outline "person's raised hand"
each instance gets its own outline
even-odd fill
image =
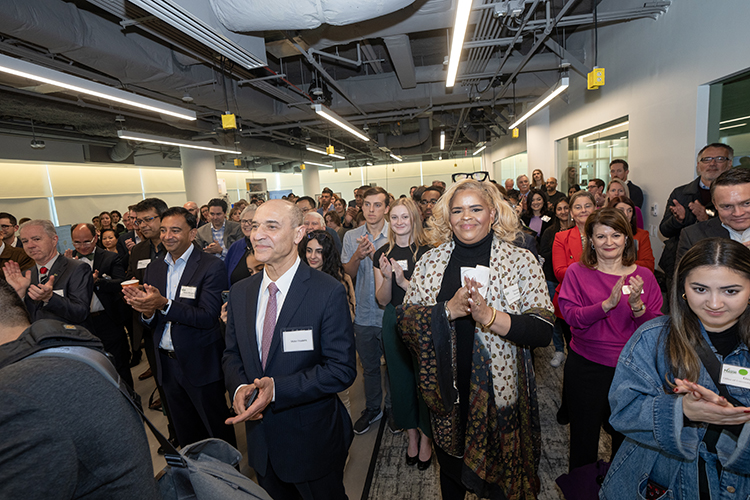
[[[382,275],[385,280],[391,280],[393,271],[394,271],[394,267],[391,265],[391,261],[386,257],[385,252],[383,252],[380,257],[379,261],[380,271]]]
[[[709,219],[706,209],[698,200],[688,203],[688,207],[695,216],[699,222],[705,221]]]
[[[604,301],[602,303],[602,307],[604,312],[608,312],[613,309],[617,306],[622,296],[622,288],[624,281],[624,276],[621,276],[618,280],[613,287],[609,297]]]
[[[8,260],[3,266],[3,272],[6,280],[14,289],[21,299],[24,299],[31,282],[31,270],[27,270],[26,273],[22,273],[19,265],[16,261]]]
[[[53,287],[55,279],[53,274],[45,284],[34,285],[30,285],[27,291],[28,296],[33,300],[37,301],[48,302],[53,294]]]
[[[685,218],[686,212],[685,207],[680,204],[676,199],[672,199],[672,205],[668,207],[675,218],[678,222],[682,222]]]
[[[224,422],[228,425],[233,425],[237,423],[249,420],[258,420],[263,418],[263,412],[272,400],[274,391],[274,382],[272,378],[268,377],[254,380],[253,384],[244,386],[237,390],[233,403],[233,407],[237,416],[230,418]],[[247,401],[255,388],[259,390],[254,402],[246,408]]]
[[[641,294],[643,290],[644,283],[643,279],[639,276],[635,275],[630,277],[628,285],[630,290],[630,294],[628,298],[628,301],[631,307],[638,309],[642,301]]]

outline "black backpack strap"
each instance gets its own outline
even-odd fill
[[[149,428],[165,452],[165,458],[168,464],[173,467],[187,468],[187,464],[183,457],[169,441],[150,421],[135,402],[130,394],[131,390],[127,384],[120,379],[119,375],[110,361],[103,353],[97,350],[82,346],[59,346],[44,349],[28,356],[24,359],[43,357],[56,357],[75,360],[87,364],[98,372],[107,380],[117,387],[135,409]]]

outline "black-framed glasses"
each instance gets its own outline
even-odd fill
[[[724,156],[716,156],[714,157],[704,157],[700,159],[700,163],[708,164],[715,160],[718,163],[723,163],[729,160],[729,158]]]
[[[478,172],[462,173],[456,173],[452,174],[452,181],[457,182],[464,179],[473,179],[481,182],[485,181],[489,179],[489,171],[476,171]]]
[[[240,223],[243,226],[252,226],[253,221],[252,220],[242,220],[241,218]]]
[[[0,229],[6,230],[15,227],[12,225],[0,225]]]
[[[136,219],[133,221],[134,225],[139,226],[143,223],[149,223],[158,217],[145,217],[142,219]]]

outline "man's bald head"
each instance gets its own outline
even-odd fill
[[[199,218],[199,208],[196,202],[192,201],[188,201],[182,206],[197,218],[198,216]]]

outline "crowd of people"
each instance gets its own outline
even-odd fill
[[[611,468],[602,485],[602,498],[718,498],[719,492],[750,495],[750,379],[750,319],[750,171],[732,167],[733,149],[723,144],[709,144],[697,154],[698,179],[672,191],[659,231],[667,240],[657,267],[642,216],[644,192],[629,180],[626,160],[612,160],[608,185],[603,179],[576,179],[566,196],[541,170],[498,184],[485,172],[453,173],[450,186],[439,180],[396,197],[379,186],[361,186],[349,202],[325,187],[319,197],[289,195],[280,200],[244,199],[230,207],[222,198],[172,208],[156,197],[129,206],[123,217],[116,209],[70,227],[74,248],[58,254],[56,228],[47,220],[18,221],[8,212],[0,212],[0,316],[0,361],[37,321],[52,320],[85,328],[99,339],[124,383],[133,385],[131,370],[145,353],[150,368],[138,378],[154,378],[159,397],[150,406],[166,413],[171,443],[181,447],[213,436],[236,446],[235,424],[245,423],[249,464],[272,498],[346,498],[342,477],[353,435],[366,433],[383,417],[390,432],[407,432],[406,464],[425,471],[437,460],[442,499],[463,499],[467,491],[491,499],[535,498],[540,488],[538,469],[544,438],[540,431],[533,349],[554,343],[553,367],[564,365],[559,424],[570,426],[569,470],[597,462],[601,428],[612,435]],[[357,356],[362,366],[365,408],[352,418],[348,390],[355,381]],[[16,439],[12,449],[0,442],[0,462],[30,462]],[[22,479],[9,477],[0,467],[0,491],[16,491]],[[0,428],[19,417],[7,403],[0,411]],[[143,449],[142,435],[132,441]]]

